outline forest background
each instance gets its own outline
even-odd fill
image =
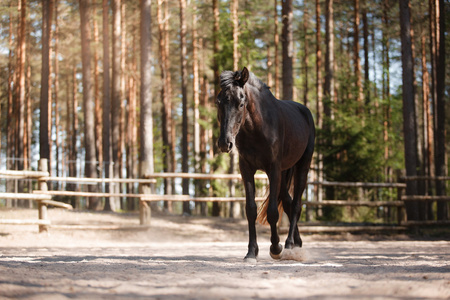
[[[215,97],[219,90],[220,71],[248,68],[267,84],[277,98],[294,100],[306,104],[313,112],[318,134],[310,180],[381,182],[398,182],[405,176],[445,176],[448,172],[448,110],[449,88],[446,84],[450,76],[446,63],[450,50],[448,35],[449,1],[441,0],[418,1],[368,0],[339,1],[247,0],[212,1],[190,0],[152,0],[3,1],[0,6],[0,97],[1,131],[0,156],[2,169],[36,169],[39,158],[48,158],[50,173],[54,176],[136,178],[155,172],[236,173],[235,156],[223,155],[216,152],[217,123],[215,109]],[[180,183],[166,179],[156,183],[157,192],[223,196],[242,193],[238,183],[184,181]],[[448,219],[449,211],[447,202],[425,203],[410,201],[407,205],[408,219]],[[446,185],[438,180],[407,181],[406,193],[412,195],[446,195]],[[93,198],[85,204],[89,209],[136,210],[136,199]],[[228,205],[193,205],[188,203],[181,208],[183,212],[226,216],[240,213]],[[330,199],[350,199],[357,196],[357,191],[326,188],[322,197],[319,190],[314,191],[314,197]],[[378,190],[368,198],[385,199],[391,197],[389,190]],[[119,188],[131,193],[137,191],[137,185],[127,184]],[[89,186],[90,191],[101,189],[109,192],[109,185]],[[59,189],[76,190],[76,185],[67,184]],[[176,209],[169,203],[164,203],[166,210]],[[3,188],[10,191],[15,188],[7,183]],[[23,184],[20,189],[30,189]]]

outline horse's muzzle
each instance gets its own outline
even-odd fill
[[[219,138],[218,142],[218,146],[221,152],[228,153],[231,151],[234,145],[230,138]]]

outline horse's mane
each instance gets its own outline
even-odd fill
[[[237,82],[235,79],[237,75],[241,73],[241,71],[235,71],[237,72],[229,71],[223,71],[220,76],[220,84],[222,89],[225,90],[229,89],[231,86],[235,86],[239,84]],[[249,85],[255,88],[259,91],[261,91],[265,89],[269,89],[269,87],[255,75],[251,72],[249,72],[249,77],[247,82],[246,85]]]

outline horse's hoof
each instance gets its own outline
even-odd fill
[[[275,249],[275,252],[272,245],[270,248],[270,256],[274,259],[279,260],[281,257],[281,255],[283,248],[281,244],[279,244],[277,248],[279,249]]]
[[[270,257],[271,255],[272,259],[278,260],[281,259],[281,253],[277,254],[272,254],[274,253],[270,252]]]
[[[292,249],[297,246],[293,243],[291,242],[286,242],[285,245],[285,249]]]
[[[257,259],[254,257],[245,257],[244,259],[244,263],[251,264],[253,265],[257,263]]]

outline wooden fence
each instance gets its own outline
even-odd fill
[[[39,225],[39,232],[46,231],[51,224],[47,216],[47,206],[50,205],[67,209],[72,209],[71,205],[52,200],[53,196],[103,197],[133,197],[139,199],[140,225],[150,224],[150,207],[147,202],[160,201],[193,201],[204,202],[217,201],[222,202],[245,201],[245,197],[192,197],[188,195],[129,194],[123,193],[103,193],[60,191],[48,191],[47,181],[53,181],[83,183],[136,183],[148,185],[155,183],[157,178],[183,178],[207,180],[241,180],[240,174],[209,174],[187,173],[160,173],[150,174],[147,179],[114,179],[92,178],[51,177],[47,171],[47,164],[40,160],[40,171],[0,171],[0,178],[25,179],[37,180],[40,188],[30,193],[0,193],[0,199],[26,199],[38,202],[39,220],[10,220],[0,219],[0,224],[34,224]],[[397,207],[397,221],[398,225],[418,224],[418,222],[406,222],[406,217],[404,201],[450,201],[450,197],[444,196],[401,196],[402,192],[406,187],[406,183],[373,183],[351,182],[307,182],[311,185],[351,188],[393,188],[398,190],[399,199],[392,201],[365,201],[361,200],[355,201],[339,200],[307,201],[302,202],[308,207],[338,206],[355,207]],[[309,232],[326,231],[339,231],[335,229],[325,226],[315,226]],[[352,227],[353,229],[341,227],[342,231],[353,231],[357,228],[371,230],[368,226]],[[257,174],[255,179],[262,180],[267,180],[267,175]],[[256,201],[263,201],[264,197],[257,197]],[[438,180],[450,180],[446,177]],[[378,229],[383,229],[383,226],[377,226]]]

